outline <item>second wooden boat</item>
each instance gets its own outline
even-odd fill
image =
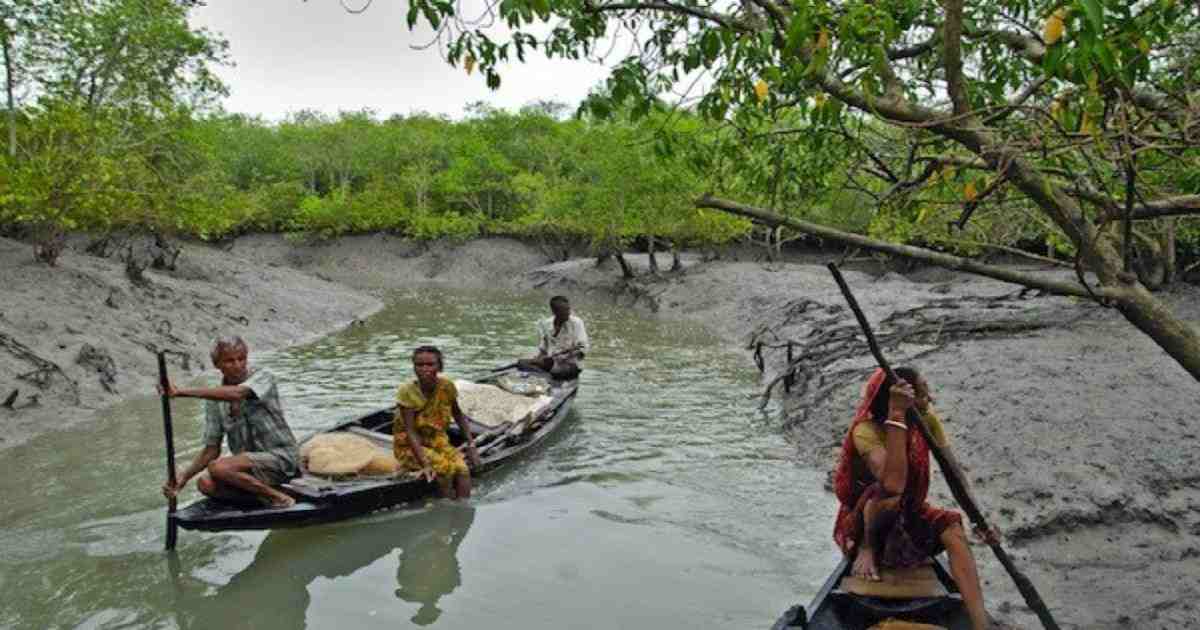
[[[390,476],[335,479],[305,473],[282,486],[283,490],[296,499],[295,505],[287,508],[241,506],[208,498],[197,501],[176,512],[173,517],[179,527],[192,530],[213,531],[266,529],[302,526],[345,519],[436,495],[436,484],[421,479],[414,473],[402,473]],[[507,376],[519,377],[518,382],[534,383],[533,388],[549,397],[549,402],[533,415],[522,421],[488,425],[472,421],[471,426],[480,454],[480,466],[471,470],[473,479],[485,476],[542,443],[560,427],[567,417],[578,388],[578,381],[551,381],[544,372],[520,368],[511,368],[491,375],[477,382],[495,382]],[[336,426],[322,433],[347,432],[367,438],[386,450],[391,450],[393,409],[385,408]],[[456,426],[452,424],[448,432],[456,447],[464,441]]]

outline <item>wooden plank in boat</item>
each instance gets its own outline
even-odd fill
[[[391,448],[393,444],[393,436],[388,434],[358,426],[347,426],[346,431],[366,438],[377,444]]]
[[[941,583],[930,564],[907,568],[880,568],[880,581],[871,581],[848,575],[841,580],[840,590],[853,594],[884,599],[907,599],[943,597],[948,594],[947,590]]]
[[[891,618],[882,621],[870,627],[868,630],[948,630],[943,626],[909,621]]]

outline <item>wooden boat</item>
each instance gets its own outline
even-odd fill
[[[971,624],[954,581],[941,563],[932,558],[928,565],[904,571],[881,571],[882,583],[867,583],[850,576],[851,562],[844,558],[818,592],[808,609],[798,605],[791,608],[772,626],[772,630],[866,630],[888,619],[899,620],[954,630],[970,630]],[[866,595],[862,592],[871,592],[876,595]]]
[[[295,505],[287,508],[241,506],[209,498],[197,501],[176,512],[173,517],[179,528],[208,531],[268,529],[300,526],[345,519],[435,495],[437,485],[422,479],[415,473],[402,472],[394,475],[338,479],[316,476],[302,470],[302,475],[281,486],[283,491],[296,499]],[[569,412],[578,387],[578,381],[551,381],[543,371],[520,368],[510,368],[492,374],[475,382],[497,382],[505,375],[542,382],[550,399],[540,411],[523,421],[490,426],[471,420],[471,427],[480,456],[480,466],[472,469],[472,478],[482,477],[541,444],[561,426]],[[340,424],[322,433],[349,432],[368,438],[387,450],[391,450],[393,409],[389,407]],[[452,444],[460,445],[464,438],[453,423],[448,431]]]

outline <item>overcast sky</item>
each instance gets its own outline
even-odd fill
[[[219,70],[231,92],[224,104],[227,111],[262,115],[274,121],[300,109],[313,109],[333,114],[340,110],[374,109],[381,117],[422,111],[460,118],[467,103],[482,100],[499,107],[514,109],[536,100],[558,100],[574,106],[608,73],[605,68],[592,62],[549,61],[538,51],[527,56],[528,64],[513,64],[501,70],[502,85],[498,91],[489,91],[478,73],[468,76],[463,69],[448,66],[434,48],[415,50],[410,46],[427,43],[432,33],[428,30],[408,31],[405,19],[408,2],[399,0],[375,0],[365,14],[348,14],[336,0],[208,0],[207,6],[193,10],[191,23],[221,33],[230,43],[230,55],[235,66]],[[344,0],[352,7],[361,6],[364,0]]]

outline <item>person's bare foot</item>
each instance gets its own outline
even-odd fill
[[[851,572],[853,576],[869,581],[880,581],[880,578],[874,555],[874,551],[868,546],[864,546],[859,551],[855,559]]]

